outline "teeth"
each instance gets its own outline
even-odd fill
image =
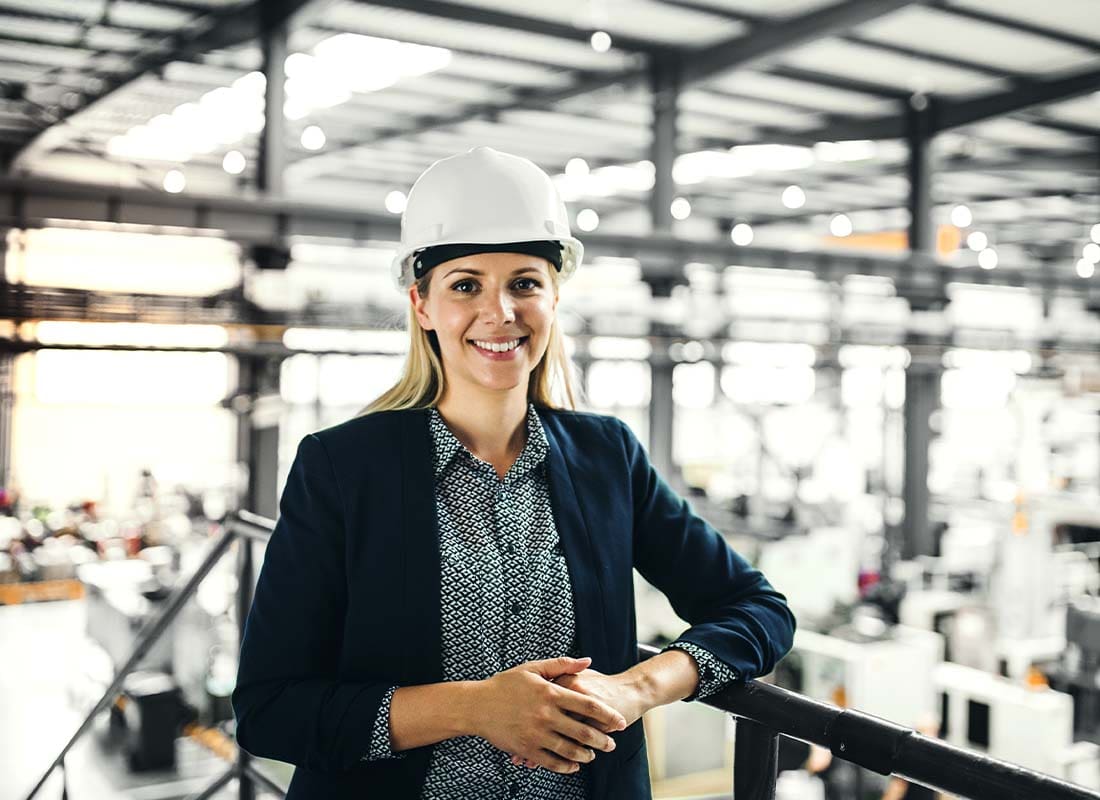
[[[505,352],[513,349],[519,345],[521,340],[517,339],[509,342],[500,343],[496,343],[474,340],[475,345],[483,349],[495,352]]]

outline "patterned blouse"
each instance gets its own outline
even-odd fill
[[[526,420],[527,441],[519,457],[501,480],[492,465],[474,456],[451,432],[436,409],[431,410],[430,427],[434,457],[435,494],[441,561],[442,666],[446,681],[483,680],[519,664],[566,655],[579,658],[570,577],[552,513],[547,472],[548,441],[534,406],[529,404]],[[509,755],[479,736],[460,736],[435,744],[421,797],[425,800],[445,800],[522,797],[531,800],[582,800],[587,797],[587,765],[571,775],[511,764]],[[700,671],[699,689],[687,701],[708,697],[738,677],[736,672],[705,649],[689,642],[673,642],[664,649],[679,648],[694,656]],[[393,751],[388,718],[394,685],[383,696],[366,760],[404,757],[406,753]]]

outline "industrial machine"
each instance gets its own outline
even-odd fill
[[[1066,634],[1067,646],[1060,658],[1045,669],[1052,686],[1070,695],[1074,702],[1074,731],[1075,737],[1100,743],[1100,599],[1093,597],[1081,597],[1072,601],[1066,610]]]
[[[932,671],[932,680],[940,697],[941,737],[954,745],[980,750],[995,758],[1005,760],[1091,788],[1100,789],[1100,747],[1091,742],[1074,742],[1073,717],[1073,700],[1070,695],[1042,686],[1029,687],[1005,678],[958,664],[942,663]]]
[[[937,712],[935,688],[931,679],[932,671],[943,659],[943,640],[938,634],[902,626],[888,627],[877,619],[857,619],[853,624],[835,630],[828,635],[800,629],[795,634],[794,653],[800,674],[800,686],[791,687],[811,697],[872,714],[908,727],[919,727]]]
[[[801,622],[822,620],[829,616],[837,606],[855,603],[859,598],[859,576],[864,535],[858,530],[838,527],[823,527],[810,530],[806,535],[794,535],[763,544],[760,549],[759,567],[773,585],[787,597],[788,603]]]

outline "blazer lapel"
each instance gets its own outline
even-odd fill
[[[570,464],[576,461],[576,454],[571,452],[571,442],[549,414],[540,414],[549,444],[548,467],[551,502],[557,529],[567,561],[573,592],[574,610],[581,655],[592,657],[592,668],[607,674],[612,672],[607,644],[607,630],[604,613],[603,588],[599,580],[597,558],[582,504],[584,484],[581,493],[577,491]],[[589,796],[594,800],[601,800],[606,796],[613,762],[602,756],[586,767],[589,771]]]
[[[406,642],[404,672],[412,685],[443,682],[441,646],[440,589],[441,585],[440,558],[434,490],[434,477],[428,411],[409,411],[401,414],[403,433],[400,455],[402,472],[401,499],[403,510],[402,536],[404,556],[404,581],[403,600],[406,629],[398,633],[398,638]]]
[[[591,533],[585,521],[581,499],[582,494],[577,492],[567,459],[569,443],[551,417],[540,413],[549,444],[548,464],[549,484],[553,514],[568,566],[574,598],[574,609],[581,655],[592,657],[592,668],[606,673],[610,669],[604,613],[603,588],[599,581],[595,550],[591,538]]]

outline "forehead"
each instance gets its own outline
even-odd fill
[[[484,275],[494,277],[506,277],[515,273],[533,271],[544,275],[548,273],[552,266],[545,259],[529,254],[496,252],[498,253],[478,253],[450,260],[438,265],[433,271],[437,280],[446,277],[453,273]]]

